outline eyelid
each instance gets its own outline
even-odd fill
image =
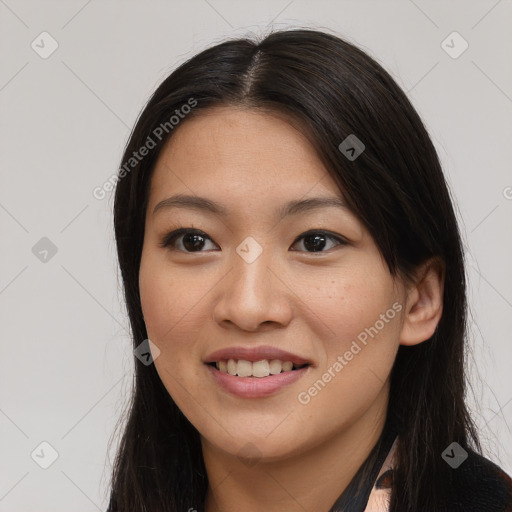
[[[294,241],[292,245],[303,238],[310,235],[317,234],[321,234],[329,238],[335,239],[342,244],[347,244],[349,243],[347,239],[341,235],[330,231],[318,228],[319,229],[311,229],[299,235]]]

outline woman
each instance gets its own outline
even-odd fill
[[[465,377],[466,292],[462,248],[451,200],[434,147],[416,111],[388,73],[365,53],[340,38],[313,29],[275,32],[259,42],[241,38],[206,49],[179,67],[161,84],[142,111],[125,150],[116,189],[114,213],[116,242],[137,359],[134,392],[114,469],[109,512],[156,511],[306,510],[311,511],[512,511],[512,481],[499,467],[482,456],[477,433],[464,401]]]

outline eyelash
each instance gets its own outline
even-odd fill
[[[208,251],[185,251],[169,246],[179,237],[186,234],[195,234],[207,239],[213,241],[207,234],[200,230],[192,228],[181,228],[167,233],[159,244],[160,247],[175,251],[178,251],[190,254],[205,252]],[[323,235],[326,238],[337,241],[342,246],[347,245],[347,240],[340,236],[324,230],[319,229],[317,230],[310,230],[302,234],[294,240],[292,246],[302,239],[317,234]],[[309,254],[316,254],[328,252],[321,250],[319,251],[295,251],[298,252],[306,252]]]

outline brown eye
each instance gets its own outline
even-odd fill
[[[334,245],[346,245],[346,241],[339,236],[323,231],[310,231],[297,238],[293,245],[295,245],[298,241],[303,240],[303,246],[306,252],[328,252],[323,250],[327,245],[330,250],[328,240],[338,242]]]
[[[179,250],[185,252],[205,252],[201,250],[204,246],[206,240],[212,240],[205,233],[199,230],[187,228],[181,228],[171,232],[166,235],[160,244],[161,247],[169,248],[171,250]],[[181,238],[181,247],[176,247],[175,243],[180,241]]]
[[[207,241],[211,241],[215,247],[219,248],[205,232],[191,228],[180,228],[169,233],[165,236],[159,245],[170,250],[174,250],[191,253],[196,252],[202,252]],[[292,245],[296,245],[299,241],[303,241],[303,245],[304,249],[300,249],[302,252],[315,253],[327,252],[326,247],[330,249],[339,245],[346,245],[347,241],[340,236],[321,230],[312,231],[304,233],[296,239]],[[334,240],[334,245],[328,246]]]

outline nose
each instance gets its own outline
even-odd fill
[[[214,319],[220,326],[227,327],[232,324],[244,331],[259,331],[284,327],[290,322],[293,312],[292,303],[294,295],[290,287],[282,265],[278,264],[268,248],[264,248],[260,255],[253,262],[248,262],[235,251],[233,252],[231,270],[219,284],[217,299],[214,308]]]

